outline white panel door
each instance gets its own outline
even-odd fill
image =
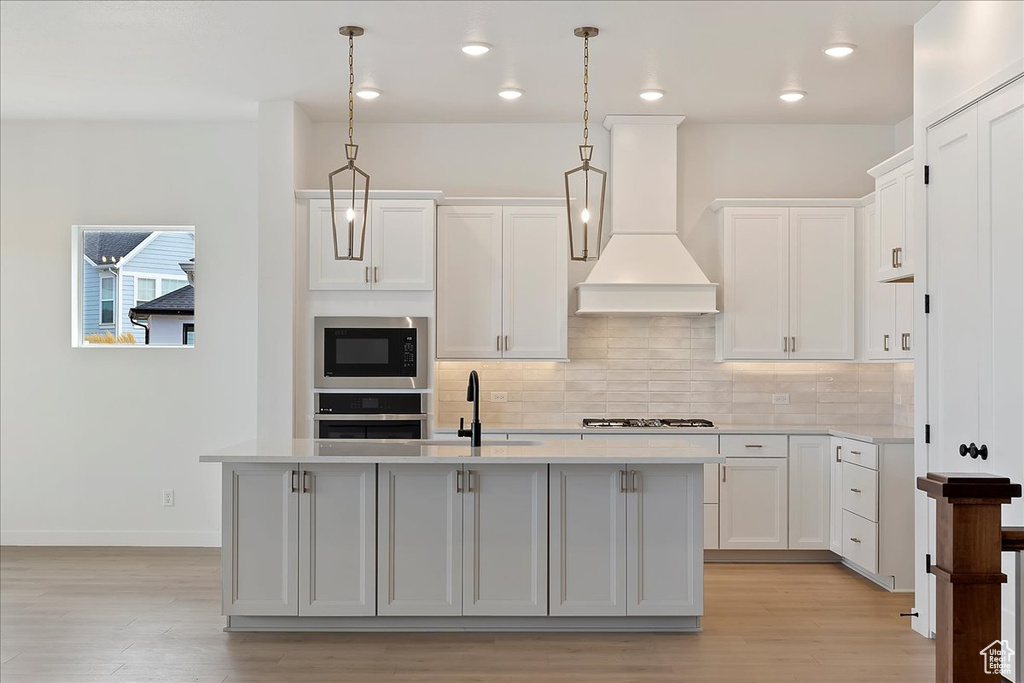
[[[722,481],[720,487],[720,549],[784,549],[788,547],[788,491],[787,458],[727,458],[722,470]]]
[[[895,358],[909,360],[913,360],[914,328],[914,318],[913,314],[914,302],[914,283],[894,283],[888,286],[894,287],[894,320]]]
[[[988,445],[989,458],[980,465],[983,471],[1005,476],[1016,482],[1024,481],[1024,460],[1020,454],[1024,441],[1024,330],[1024,194],[1021,190],[1024,186],[1024,78],[978,103],[979,149],[979,215],[980,261],[977,273],[988,274],[988,283],[982,289],[980,333],[985,339],[980,360],[979,377],[980,420],[978,443]],[[1003,570],[1009,579],[1002,589],[1002,637],[1014,642],[1014,587],[1017,580],[1012,553],[1003,553]],[[1002,506],[1002,525],[1024,527],[1024,502],[1017,498],[1012,505]]]
[[[469,359],[500,358],[502,353],[502,206],[440,206],[437,211],[437,358],[442,359]]]
[[[378,548],[377,613],[381,616],[456,616],[462,614],[462,466],[400,464],[378,467]]]
[[[299,614],[310,616],[373,616],[376,612],[376,485],[375,466],[371,464],[350,465],[332,464],[305,467],[301,474],[299,565]]]
[[[463,514],[463,614],[477,616],[547,616],[548,556],[547,530],[548,518],[547,465],[485,465],[467,467]]]
[[[832,539],[831,516],[831,494],[833,461],[829,437],[819,436],[789,436],[789,537],[788,548],[793,549],[830,549]]]
[[[503,357],[510,359],[563,359],[568,357],[567,342],[568,259],[564,207],[505,207],[503,211],[503,280],[504,301],[502,332]]]
[[[853,359],[855,352],[855,213],[853,208],[791,208],[789,224],[789,327],[791,359]]]
[[[334,233],[332,225],[329,199],[312,199],[309,208],[309,287],[313,290],[367,290],[371,288],[372,232],[372,214],[367,221],[363,261],[336,260]],[[348,224],[345,216],[347,205],[336,202],[336,216],[338,228],[337,252],[348,254]],[[362,210],[360,204],[353,222],[354,250],[358,253],[362,223]]]
[[[702,579],[703,545],[700,539],[704,533],[702,466],[645,465],[629,471],[629,493],[627,497],[627,570],[627,594],[626,611],[628,615],[700,615],[703,611],[703,583]]]
[[[725,359],[782,359],[788,357],[789,315],[789,209],[726,207],[724,211],[724,309],[723,313],[724,339],[723,354]]]
[[[981,286],[984,281],[979,272],[977,107],[973,107],[929,130],[927,162],[930,167],[930,182],[927,192],[928,204],[927,289],[931,302],[928,324],[928,375],[927,420],[931,427],[931,443],[929,447],[929,471],[978,471],[978,462],[958,456],[959,445],[977,441],[979,437],[979,394],[978,385],[979,359],[984,338],[981,311]]]
[[[549,553],[549,610],[551,616],[624,616],[626,612],[626,471],[622,465],[551,465],[549,474],[550,508]]]
[[[829,549],[838,555],[842,555],[842,494],[843,490],[842,469],[842,453],[843,439],[836,437],[829,437],[830,500],[830,514],[829,518],[830,534]]]
[[[435,203],[430,200],[375,200],[371,202],[373,246],[371,278],[373,290],[432,290],[434,286],[434,263]]]
[[[272,464],[224,465],[222,482],[223,530],[222,550],[223,610],[224,615],[272,616],[294,616],[298,614],[298,472],[286,465]]]

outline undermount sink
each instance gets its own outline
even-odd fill
[[[430,439],[414,440],[407,442],[410,443],[427,446],[470,446],[468,438],[456,438],[454,439]],[[534,446],[543,444],[540,441],[495,439],[491,440],[483,439],[481,445],[484,446]]]

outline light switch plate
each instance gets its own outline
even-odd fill
[[[790,405],[790,399],[789,394],[772,394],[772,405]]]

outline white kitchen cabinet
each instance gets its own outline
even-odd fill
[[[664,615],[699,614],[703,613],[702,550],[691,541],[703,533],[703,492],[698,468],[667,465],[644,465],[628,471],[626,554],[627,615]]]
[[[626,468],[620,465],[551,465],[549,474],[550,508],[549,612],[551,616],[622,616],[626,614],[627,585],[626,520]]]
[[[434,286],[434,248],[435,204],[432,200],[388,199],[371,199],[362,261],[336,260],[329,199],[311,199],[309,207],[309,264],[310,290],[432,290]],[[337,248],[340,253],[347,253],[347,225],[345,217],[347,205],[336,201],[336,212],[339,229]],[[362,224],[362,211],[359,207],[354,222],[354,248],[358,253]]]
[[[313,616],[373,616],[376,612],[376,479],[375,466],[371,464],[332,464],[316,466],[305,465],[300,473],[299,556],[299,614]]]
[[[870,360],[913,360],[913,306],[914,284],[910,282],[905,283],[879,282],[877,278],[877,262],[874,256],[878,253],[880,240],[876,206],[874,202],[862,209],[862,234],[867,246],[863,249],[862,288],[864,330],[862,338],[865,357]]]
[[[548,486],[546,465],[485,465],[466,467],[463,502],[463,591],[462,614],[478,616],[546,616],[548,608],[548,545],[547,540]]]
[[[565,215],[554,207],[528,206],[441,206],[438,211],[438,232],[437,355],[439,359],[484,359],[488,358],[564,360],[567,356],[567,239],[561,223]]]
[[[838,555],[842,555],[842,488],[843,484],[842,477],[842,457],[843,439],[836,437],[829,437],[830,465],[830,536],[829,549]]]
[[[241,464],[224,467],[222,490],[223,520],[234,520],[234,524],[225,524],[222,529],[223,601],[222,607],[224,615],[281,616],[298,615],[299,514],[298,471],[286,465],[272,464]]]
[[[877,216],[877,239],[873,241],[871,257],[874,271],[874,279],[880,282],[912,281],[914,272],[913,261],[914,254],[913,243],[913,148],[907,148],[868,171],[875,179],[875,201]]]
[[[724,270],[723,357],[727,360],[830,359],[841,360],[854,358],[855,322],[855,248],[854,209],[846,207],[725,207],[724,212]]]
[[[378,472],[378,497],[377,614],[381,616],[456,616],[462,614],[463,543],[462,466],[424,465],[380,465]]]
[[[786,549],[788,545],[788,489],[787,458],[765,457],[727,457],[722,469],[720,488],[720,523],[719,536],[721,549]]]
[[[789,504],[788,519],[789,523],[788,544],[789,549],[828,549],[831,543],[830,504],[832,465],[829,436],[790,436],[789,441]]]

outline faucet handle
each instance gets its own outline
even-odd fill
[[[471,430],[466,430],[464,426],[464,417],[460,417],[460,423],[459,428],[457,434],[458,437],[467,437],[471,435]]]

